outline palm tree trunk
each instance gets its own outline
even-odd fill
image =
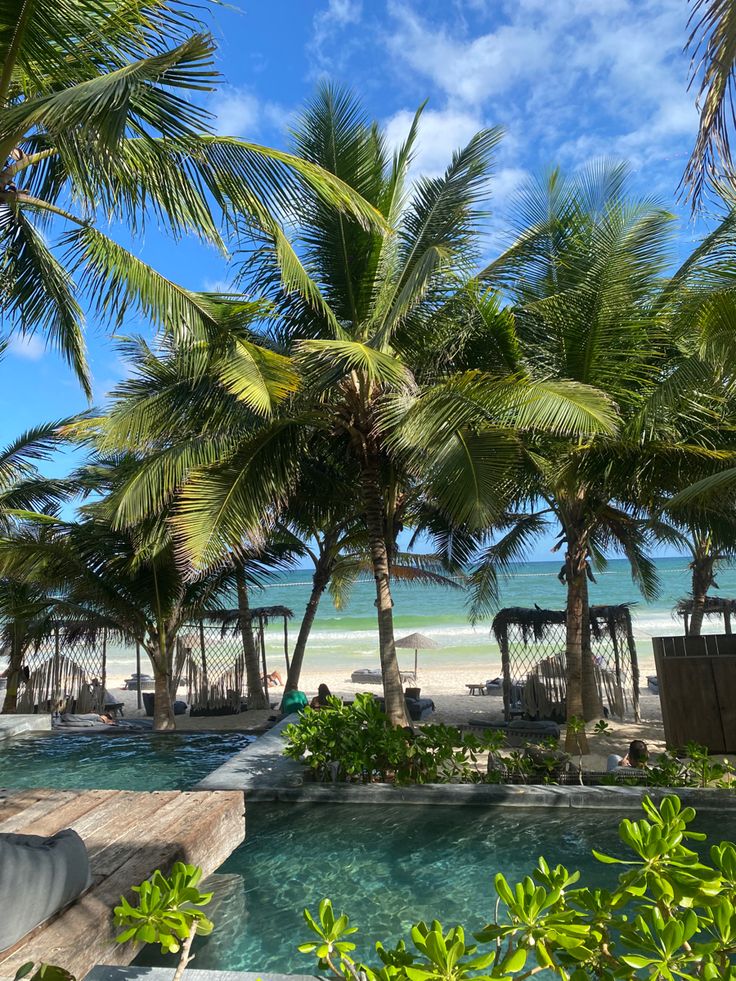
[[[583,666],[584,618],[587,611],[586,594],[586,574],[584,553],[577,542],[571,540],[571,536],[568,529],[568,551],[566,557],[567,602],[566,611],[566,713],[568,722],[574,717],[582,720],[584,714],[583,701]],[[568,725],[565,747],[568,752],[587,752],[587,740],[584,732],[575,734]]]
[[[705,605],[708,591],[713,581],[713,563],[710,557],[703,554],[702,550],[696,550],[694,558],[691,564],[692,574],[692,590],[693,608],[689,623],[688,636],[701,636],[704,619]]]
[[[24,646],[20,641],[19,628],[13,623],[12,632],[12,647],[7,674],[6,692],[1,714],[15,714],[17,707],[18,690],[20,685],[22,664],[24,653]]]
[[[173,706],[170,690],[171,680],[171,673],[170,669],[159,667],[158,659],[152,661],[155,682],[154,695],[154,703],[153,726],[154,731],[169,731],[176,728]]]
[[[583,585],[582,644],[582,693],[583,711],[582,718],[586,721],[602,718],[604,714],[602,700],[596,679],[595,664],[592,653],[589,596],[589,587],[586,567]]]
[[[400,727],[408,726],[405,700],[395,648],[388,554],[384,523],[384,511],[378,460],[369,455],[363,474],[364,485],[365,516],[369,536],[372,565],[376,587],[376,602],[378,624],[380,655],[386,714],[393,725]]]
[[[168,731],[176,728],[171,692],[172,672],[172,663],[171,652],[167,649],[165,629],[161,626],[159,635],[152,637],[153,643],[144,645],[150,659],[154,676],[154,697],[153,730],[158,731]]]
[[[267,709],[271,706],[261,678],[261,668],[253,635],[247,586],[243,571],[240,567],[236,572],[236,581],[238,605],[240,616],[241,634],[244,652],[248,698],[248,705],[250,709]]]
[[[307,644],[321,598],[330,575],[318,567],[312,577],[313,587],[305,609],[295,647],[292,656],[284,691],[298,690],[300,676]]]

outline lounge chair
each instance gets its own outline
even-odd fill
[[[153,691],[155,687],[155,681],[152,676],[144,673],[139,674],[135,673],[125,680],[122,686],[124,690],[145,691]]]
[[[351,677],[352,682],[358,684],[373,684],[378,685],[382,684],[382,674],[380,669],[375,669],[361,668],[352,672]],[[400,671],[400,676],[402,683],[415,681],[416,677],[413,671]]]
[[[507,722],[493,722],[474,719],[469,719],[468,724],[473,727],[496,730],[505,733],[508,746],[522,746],[528,743],[541,743],[551,738],[559,740],[560,736],[560,728],[557,723],[545,721],[529,721],[520,719]]]
[[[83,841],[75,831],[66,828],[50,838],[34,835],[0,834],[0,896],[4,897],[3,914],[0,918],[0,951],[7,950],[23,937],[80,896],[91,884],[89,857]]]

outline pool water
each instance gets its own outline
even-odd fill
[[[0,746],[0,788],[110,789],[147,791],[156,790],[189,789],[232,755],[242,749],[256,737],[244,733],[226,732],[195,732],[149,733],[35,733],[13,738]]]
[[[331,898],[337,913],[345,912],[360,929],[359,951],[370,962],[375,961],[374,942],[379,939],[390,942],[408,936],[410,925],[420,919],[438,918],[446,928],[460,921],[473,933],[493,918],[495,898],[492,879],[499,870],[514,882],[531,873],[539,856],[583,871],[585,883],[614,884],[619,869],[599,863],[591,856],[592,847],[624,857],[626,853],[617,836],[621,812],[528,810],[451,806],[379,806],[250,804],[246,812],[247,840],[218,871],[230,875],[221,881],[222,897],[211,906],[215,929],[211,936],[195,942],[197,969],[312,974],[317,964],[310,956],[297,953],[296,946],[311,939],[301,913],[305,906],[314,912],[323,897]],[[711,824],[700,819],[699,830],[711,831],[717,840],[730,833],[712,817]],[[141,954],[136,963],[160,964],[169,962],[153,950]]]

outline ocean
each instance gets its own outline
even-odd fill
[[[490,632],[490,618],[471,626],[467,616],[467,593],[461,588],[393,583],[395,633],[397,638],[416,631],[427,635],[441,644],[440,649],[420,652],[420,663],[428,667],[440,667],[452,662],[453,666],[487,668],[490,675],[499,662],[497,647]],[[323,597],[310,638],[305,667],[311,669],[378,667],[378,648],[373,581],[367,577],[356,584],[346,608],[336,611],[328,592]],[[683,633],[682,621],[672,613],[677,600],[686,595],[691,585],[687,559],[683,557],[657,559],[662,592],[654,602],[646,603],[631,579],[628,563],[623,559],[611,560],[606,571],[598,574],[590,589],[591,603],[599,604],[630,602],[640,660],[651,658],[651,636]],[[501,587],[501,606],[538,606],[553,609],[563,608],[566,590],[557,578],[561,563],[557,561],[520,564]],[[282,575],[276,583],[252,592],[251,605],[284,605],[295,613],[289,625],[290,650],[294,644],[311,587],[310,570],[295,570]],[[108,675],[113,676],[134,668],[134,651],[112,646],[108,650]],[[269,666],[280,667],[283,663],[283,635],[280,623],[269,626],[266,637]],[[722,568],[717,577],[722,597],[736,597],[736,568]],[[400,666],[409,670],[413,665],[413,650],[399,651]],[[718,621],[706,622],[706,631],[717,632]]]

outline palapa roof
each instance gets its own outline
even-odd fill
[[[418,650],[421,649],[438,649],[441,645],[432,639],[420,633],[415,632],[407,636],[395,641],[395,647]]]
[[[285,606],[275,605],[271,606],[252,607],[246,612],[236,609],[226,609],[206,611],[192,621],[195,625],[201,620],[205,622],[217,623],[221,625],[223,635],[230,629],[234,632],[240,629],[243,623],[252,623],[255,619],[266,626],[270,620],[277,619],[289,620],[294,616],[293,611]]]
[[[547,610],[536,606],[532,608],[513,607],[500,610],[496,615],[492,623],[492,631],[498,642],[506,638],[510,626],[520,626],[526,643],[527,634],[532,634],[535,641],[541,641],[552,627],[566,623],[566,610]],[[632,604],[625,603],[612,605],[594,605],[589,607],[592,633],[597,637],[603,626],[607,626],[609,630],[618,628],[626,630],[630,624],[630,608]]]
[[[704,609],[705,616],[714,615],[722,615],[726,612],[731,613],[736,613],[736,599],[730,599],[722,597],[713,597],[709,596],[705,598]],[[694,608],[694,601],[692,597],[689,597],[679,600],[676,606],[675,611],[679,616],[692,615]]]

